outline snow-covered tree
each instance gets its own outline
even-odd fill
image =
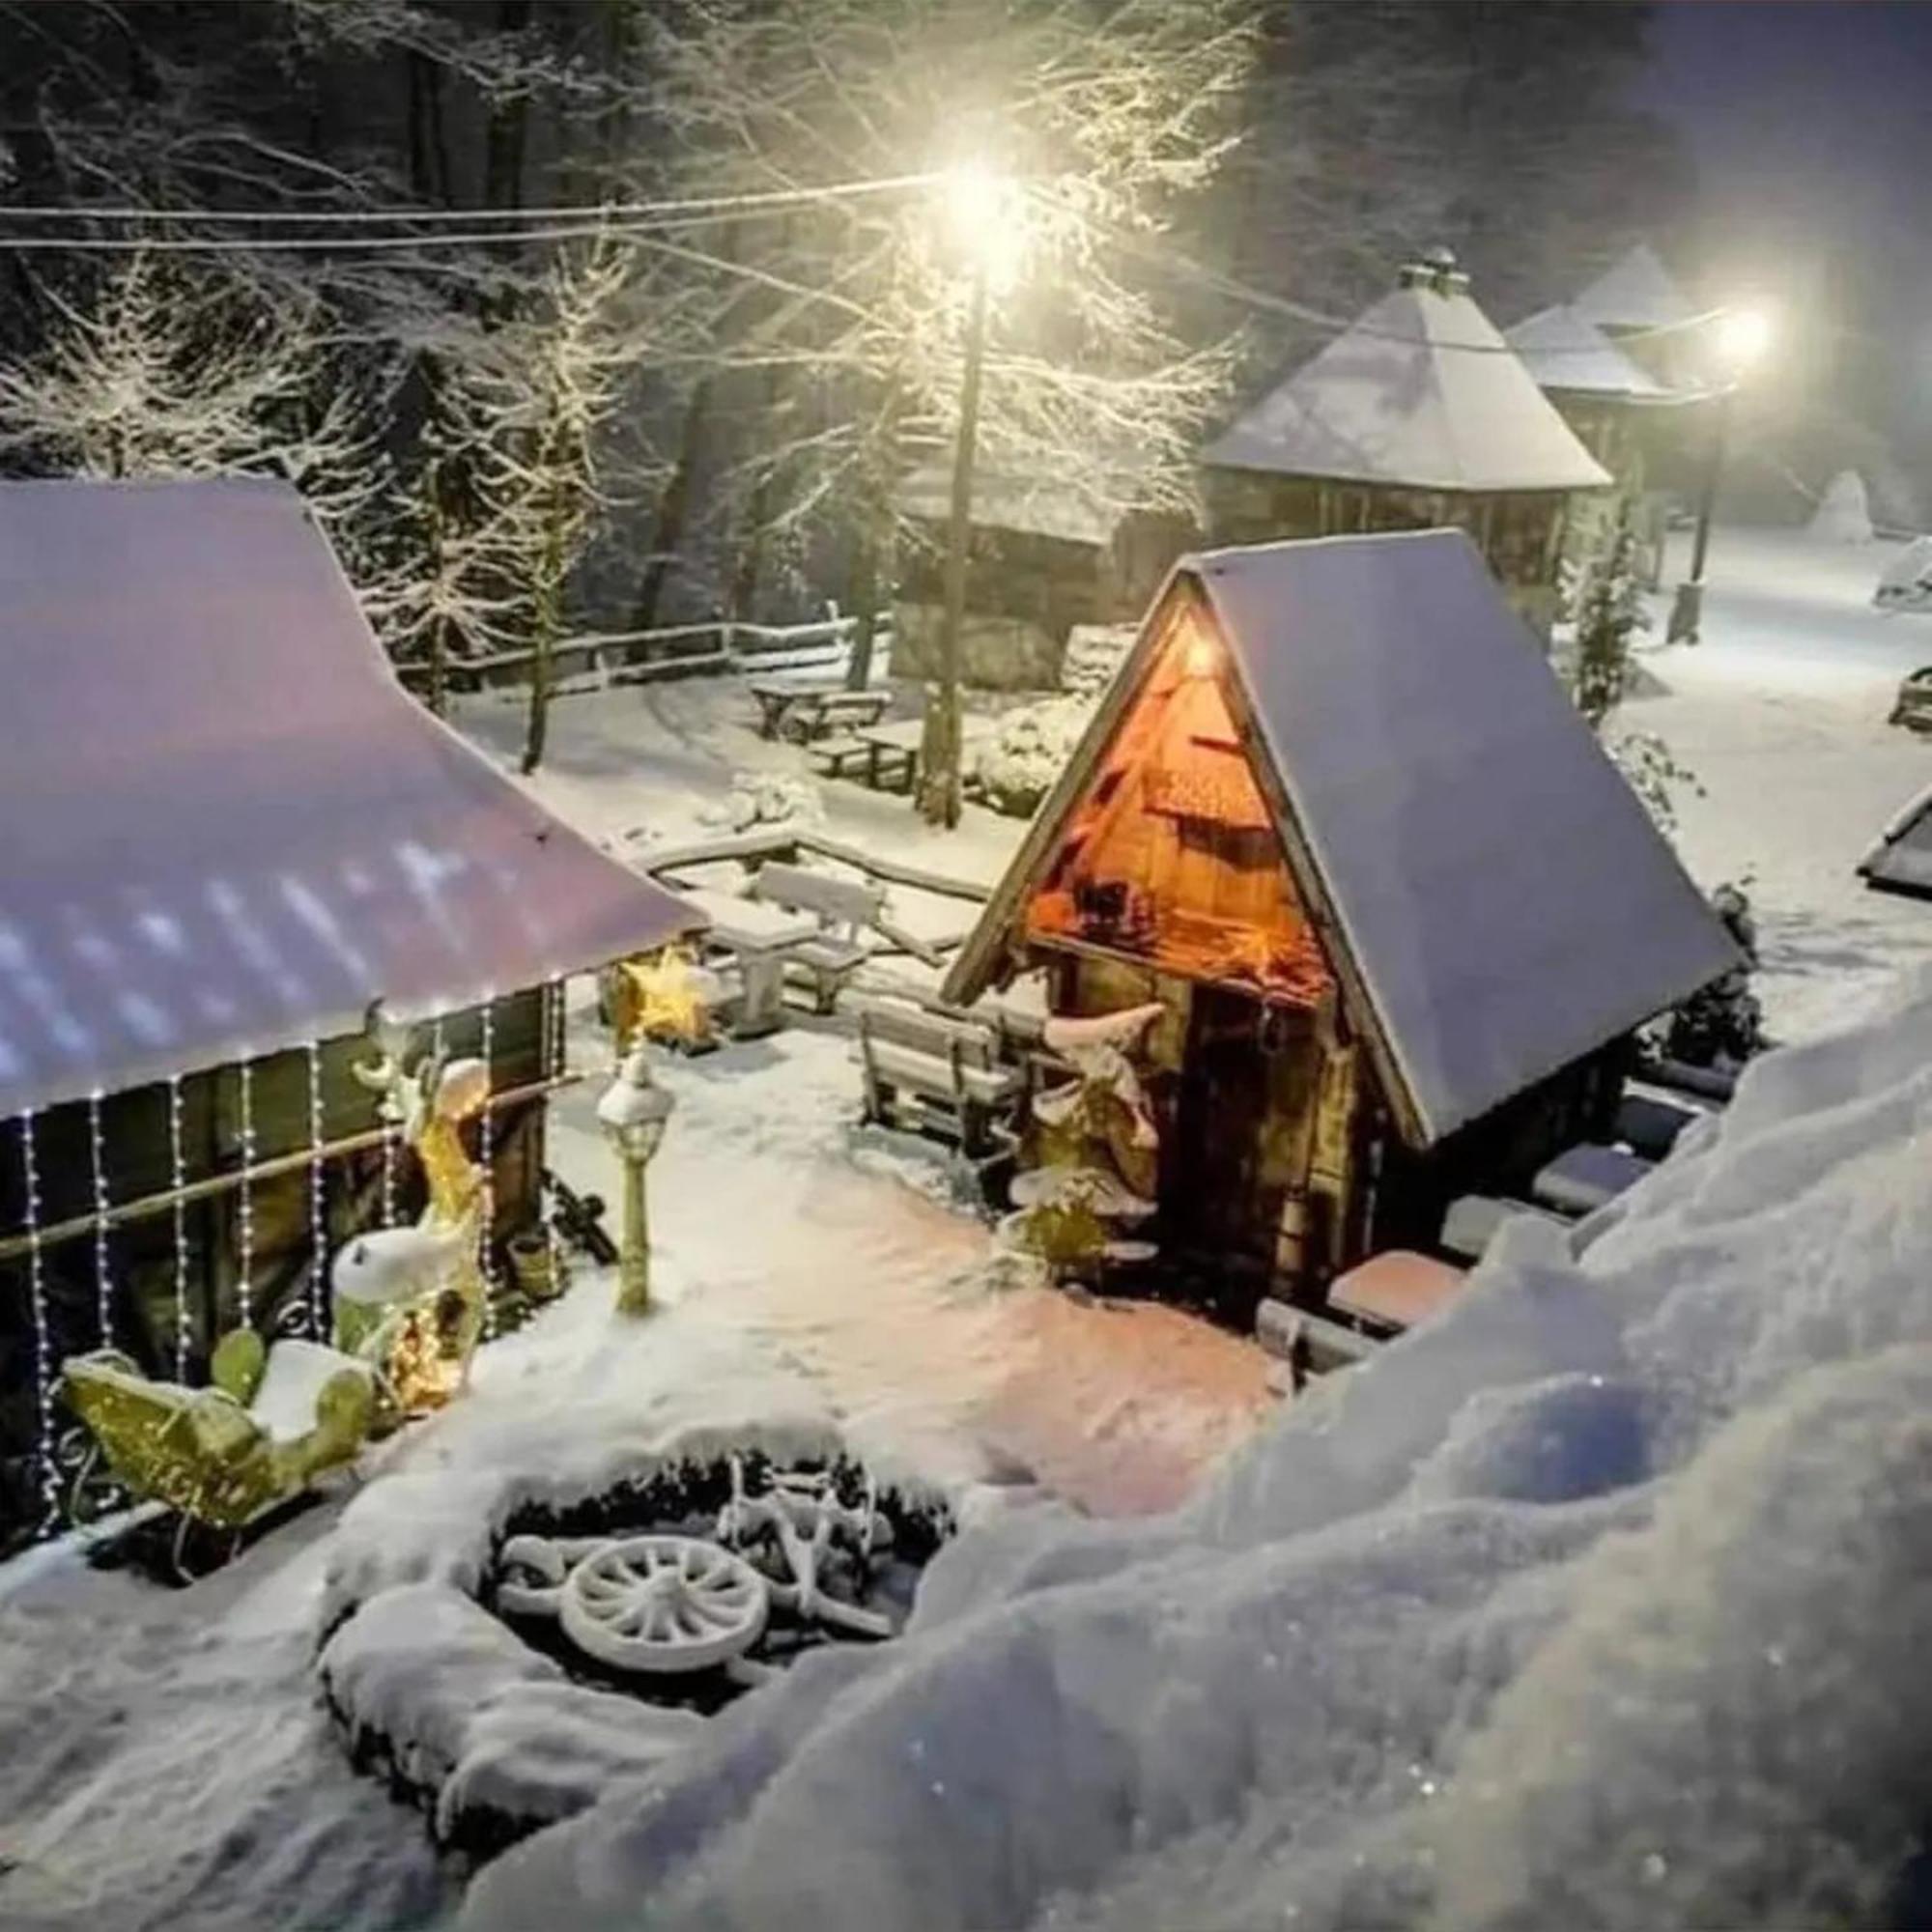
[[[1634,641],[1650,625],[1636,565],[1635,540],[1626,516],[1620,516],[1611,529],[1602,554],[1586,567],[1577,607],[1572,694],[1579,712],[1600,736],[1607,720],[1623,701],[1630,680]]]

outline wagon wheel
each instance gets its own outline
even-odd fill
[[[675,1535],[654,1534],[616,1540],[591,1552],[573,1568],[559,1599],[562,1630],[589,1656],[616,1669],[644,1674],[681,1673],[710,1667],[743,1655],[763,1632],[769,1606],[766,1582],[748,1562],[717,1544]]]

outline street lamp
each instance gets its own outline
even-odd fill
[[[1749,368],[1758,361],[1769,345],[1772,331],[1769,317],[1761,310],[1745,308],[1726,311],[1716,326],[1715,350],[1720,384],[1716,392],[1712,436],[1706,453],[1690,574],[1678,586],[1666,632],[1667,642],[1698,642],[1709,535],[1727,445],[1732,399]]]
[[[649,1242],[644,1178],[647,1165],[658,1151],[675,1104],[674,1095],[652,1080],[646,1049],[641,1043],[630,1050],[596,1107],[597,1118],[622,1165],[624,1187],[618,1312],[639,1316],[649,1309]]]
[[[1018,199],[1011,184],[980,162],[965,162],[941,177],[950,225],[972,265],[964,360],[949,511],[937,695],[928,698],[922,736],[919,806],[926,821],[950,828],[957,825],[961,810],[960,670],[972,489],[990,291],[1009,286],[1018,273],[1024,242]]]

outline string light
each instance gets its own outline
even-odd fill
[[[481,1211],[479,1265],[487,1289],[483,1316],[483,1338],[494,1336],[496,1325],[496,1286],[492,1264],[492,1239],[495,1207],[493,1151],[494,1128],[492,1099],[494,1094],[495,1054],[494,994],[484,999],[480,1011],[480,1053],[486,1074],[486,1087],[479,1126],[478,1155],[481,1172]]]
[[[175,1370],[177,1381],[185,1381],[191,1340],[187,1309],[188,1251],[186,1229],[185,1177],[183,1091],[180,1076],[170,1076],[167,1085],[168,1095],[174,1260],[173,1286],[175,1308]]]
[[[311,1243],[307,1326],[310,1337],[320,1339],[326,1332],[326,1283],[327,1236],[326,1178],[323,1154],[324,1125],[323,1064],[320,1043],[312,1039],[307,1043],[308,1101],[310,1148],[309,1178],[309,1211]]]
[[[104,1094],[97,1087],[88,1096],[88,1121],[94,1212],[94,1250],[99,1347],[106,1348],[112,1345],[112,1293],[109,1241],[109,1197],[107,1180],[102,1112]]]
[[[24,1185],[25,1230],[28,1245],[30,1309],[34,1334],[34,1368],[38,1421],[36,1457],[41,1490],[46,1508],[46,1522],[51,1523],[59,1514],[59,1485],[54,1454],[52,1345],[46,1302],[44,1270],[41,1236],[41,1199],[33,1109],[23,1110],[17,1118]]]
[[[548,1156],[539,1166],[539,1209],[546,1243],[551,1294],[556,1293],[562,1281],[563,1254],[556,1227],[556,1207],[554,1177]],[[546,984],[544,1010],[545,1037],[543,1060],[546,1076],[555,1080],[563,1071],[564,1046],[564,987],[561,978],[554,978]]]
[[[256,1138],[254,1122],[252,1061],[244,1056],[239,1065],[241,1175],[238,1205],[238,1278],[239,1324],[243,1327],[250,1325],[252,1315],[252,1270],[254,1255],[254,1208],[252,1172],[256,1156]]]

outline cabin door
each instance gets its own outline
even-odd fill
[[[1197,984],[1192,991],[1187,1040],[1173,1125],[1167,1136],[1161,1196],[1161,1216],[1167,1246],[1175,1252],[1270,1262],[1288,1176],[1270,1173],[1265,1150],[1275,1069],[1262,1043],[1262,1005],[1240,992]]]

